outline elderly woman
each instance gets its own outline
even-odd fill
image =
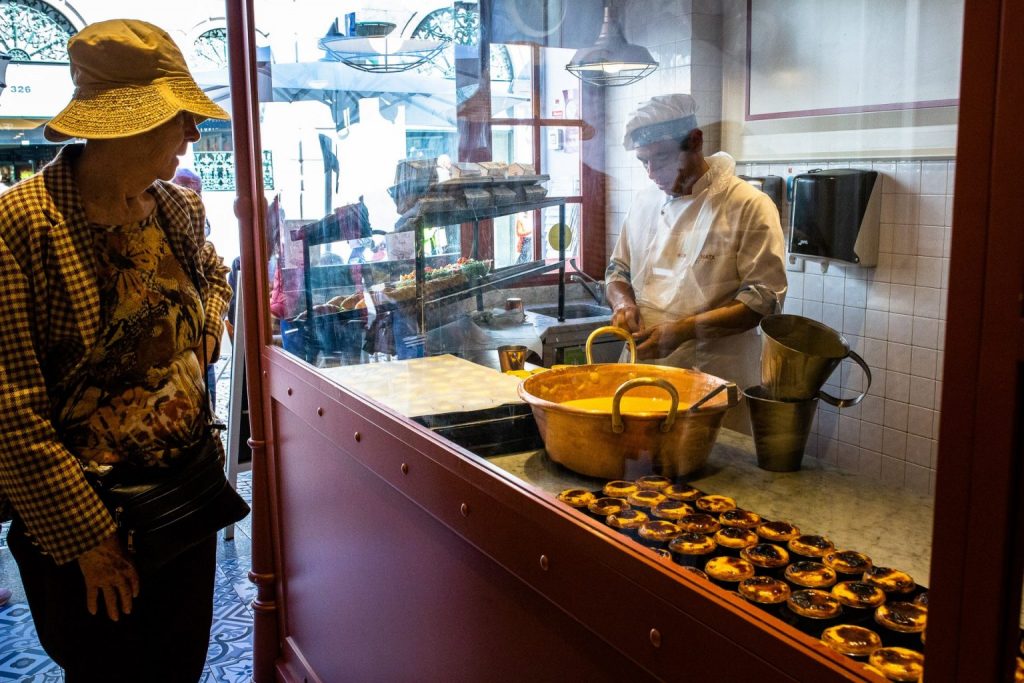
[[[114,520],[88,482],[85,472],[119,466],[162,467],[187,451],[205,427],[203,363],[217,358],[224,309],[230,296],[223,265],[215,255],[202,257],[204,210],[197,194],[168,182],[188,144],[199,139],[198,121],[228,116],[197,87],[172,39],[163,30],[141,21],[115,20],[86,26],[68,44],[75,93],[69,105],[46,125],[45,135],[55,142],[79,137],[85,144],[67,145],[43,171],[0,195],[0,288],[4,293],[0,348],[0,514],[14,518],[8,541],[18,565],[41,643],[51,657],[66,670],[66,681],[197,681],[203,672],[212,614],[215,549],[214,534],[157,570],[137,570],[118,538]]]

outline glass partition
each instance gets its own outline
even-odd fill
[[[839,3],[771,0],[731,3],[629,2],[623,8],[630,42],[649,48],[660,66],[648,79],[614,89],[584,85],[563,67],[597,37],[600,20],[532,39],[505,28],[486,45],[476,4],[435,5],[409,0],[387,8],[398,20],[362,22],[359,7],[283,9],[275,2],[257,4],[257,25],[271,27],[273,95],[261,104],[263,149],[273,152],[272,239],[278,343],[332,379],[410,417],[572,507],[586,524],[605,523],[610,540],[660,556],[681,581],[694,580],[685,565],[816,641],[832,626],[855,625],[866,642],[923,652],[952,229],[963,2],[891,3],[860,12]],[[601,337],[591,348],[595,374],[613,376],[597,395],[571,396],[559,380],[577,370],[551,366],[585,364],[588,334],[613,320],[603,283],[584,275],[598,258],[601,270],[615,257],[609,277],[628,287],[640,311],[639,342],[671,328],[694,330],[629,371],[655,380],[635,394],[649,406],[623,418],[643,431],[675,410],[682,425],[702,420],[702,440],[614,452],[604,469],[543,448],[549,439],[516,388],[561,400],[607,399],[608,406],[561,408],[568,417],[610,422],[623,339]],[[387,28],[408,39],[444,43],[435,61],[407,72],[360,73],[317,46],[324,36],[355,50]],[[832,362],[817,379],[802,369],[795,394],[760,372],[764,345],[814,333],[822,345],[772,357],[793,364],[821,354]],[[696,112],[641,108],[652,96],[692,94]],[[723,332],[701,314],[729,307],[739,327]],[[698,134],[660,135],[694,113]],[[676,173],[698,154],[708,179]],[[833,628],[826,637],[834,648],[852,647],[848,631]],[[639,540],[626,520],[661,520]],[[687,409],[725,380],[735,384],[693,411]],[[637,495],[632,487],[664,488],[679,504],[658,506],[666,492]],[[617,501],[628,500],[634,514],[607,519]],[[622,148],[624,132],[652,125],[651,130]],[[681,366],[702,372],[701,380],[678,379]],[[701,192],[721,193],[703,214]],[[758,324],[781,314],[780,329]],[[685,512],[711,515],[678,524]],[[461,378],[457,392],[444,388],[450,377]],[[662,179],[662,156],[676,166]],[[685,406],[664,406],[674,391]],[[700,234],[700,243],[669,236]]]

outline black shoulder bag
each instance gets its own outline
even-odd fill
[[[203,354],[204,410],[202,435],[198,441],[183,451],[171,466],[164,468],[114,467],[104,475],[97,476],[87,472],[87,477],[112,515],[127,549],[136,565],[143,570],[152,570],[160,567],[223,528],[239,521],[249,514],[250,507],[227,481],[217,442],[218,437],[212,418],[206,374],[206,337],[202,341]],[[197,292],[202,292],[194,268],[190,273]]]

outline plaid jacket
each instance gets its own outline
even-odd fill
[[[0,520],[16,512],[41,549],[61,565],[78,557],[115,531],[113,520],[85,479],[78,461],[59,441],[51,420],[66,389],[77,381],[99,334],[100,312],[93,239],[72,174],[72,160],[82,151],[79,145],[68,145],[43,171],[0,195],[0,292],[4,292],[0,316]],[[202,250],[205,212],[198,194],[164,181],[156,181],[150,189],[156,200],[160,223],[179,262],[198,264],[198,278],[205,307],[205,331],[220,340],[223,315],[231,295],[225,276],[228,271],[212,249]]]

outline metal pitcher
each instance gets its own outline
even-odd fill
[[[812,319],[790,314],[766,316],[759,324],[762,334],[761,383],[771,400],[800,401],[819,397],[830,404],[841,408],[854,406],[861,402],[870,387],[872,379],[870,369],[864,360],[850,348],[849,343],[835,330]],[[820,389],[841,361],[847,358],[853,359],[863,370],[868,380],[864,392],[854,398],[840,399],[825,392]]]

